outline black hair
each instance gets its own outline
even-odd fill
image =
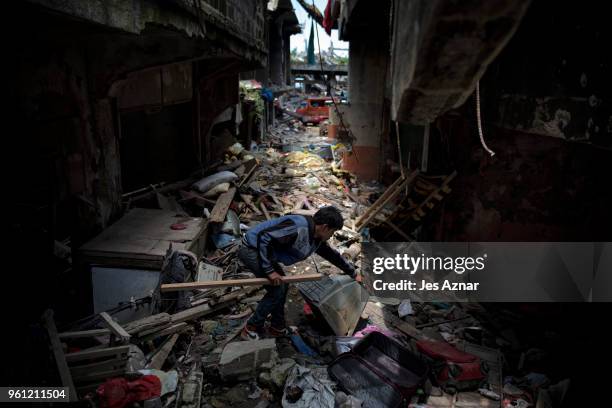
[[[327,206],[321,208],[315,213],[313,217],[315,224],[320,225],[326,224],[330,228],[336,230],[340,230],[343,226],[343,220],[342,216],[340,212],[336,207],[332,206]]]

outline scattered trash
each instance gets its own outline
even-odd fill
[[[401,319],[402,318],[414,314],[414,309],[413,311],[412,305],[409,299],[404,299],[400,304],[398,307],[398,313]]]
[[[200,192],[205,193],[209,191],[216,186],[223,183],[228,183],[237,179],[238,177],[235,173],[228,171],[223,171],[204,178],[195,183],[194,183],[193,187]]]
[[[295,365],[289,374],[286,383],[282,403],[282,408],[334,408],[335,402],[335,394],[332,388],[333,382],[329,379],[326,367],[307,368],[300,365]]]
[[[501,396],[493,391],[490,390],[485,388],[479,388],[478,390],[480,394],[488,398],[493,400],[498,401],[501,399]]]

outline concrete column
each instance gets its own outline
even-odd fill
[[[351,40],[349,47],[349,76],[350,80],[349,91],[349,107],[342,106],[343,120],[350,129],[355,138],[353,145],[353,154],[344,156],[343,165],[345,169],[354,173],[361,180],[373,180],[378,179],[381,160],[380,142],[383,129],[382,123],[385,85],[388,53],[387,47],[383,46],[384,40],[376,38],[356,38]]]
[[[278,85],[284,85],[283,64],[283,41],[281,33],[282,27],[282,23],[278,24],[280,25],[272,24],[270,28],[270,45],[269,52],[270,74],[270,83]]]

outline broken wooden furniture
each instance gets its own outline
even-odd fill
[[[108,378],[122,375],[126,373],[129,351],[129,345],[124,345],[112,347],[96,347],[81,351],[66,353],[61,340],[93,336],[92,331],[82,332],[73,332],[71,336],[64,336],[58,334],[53,316],[53,311],[47,310],[43,316],[43,323],[47,330],[53,353],[63,386],[69,388],[69,401],[78,401],[78,396],[94,390]],[[120,326],[115,324],[114,330],[127,334]]]
[[[393,202],[400,193],[406,189],[414,180],[418,174],[418,170],[414,170],[409,176],[401,176],[373,203],[361,216],[355,223],[355,229],[360,230],[366,226],[382,211],[384,207]]]
[[[128,212],[120,219],[79,249],[79,253],[83,261],[91,264],[121,267],[130,267],[157,270],[161,268],[165,254],[170,244],[175,249],[191,251],[198,256],[202,254],[204,249],[206,224],[204,218],[177,216],[174,212],[154,209],[134,208]]]
[[[127,302],[149,296],[156,290],[164,257],[170,246],[176,250],[186,250],[195,254],[198,258],[203,254],[206,238],[207,223],[203,218],[178,216],[172,211],[152,209],[134,208],[128,212],[119,220],[80,248],[78,253],[80,261],[90,267],[93,292],[94,312],[98,313],[115,307],[122,302]],[[151,313],[147,308],[128,310],[116,316],[121,321],[133,320]]]
[[[422,221],[433,209],[437,207],[452,190],[449,186],[450,182],[456,177],[457,172],[453,171],[450,175],[446,175],[438,177],[429,177],[419,176],[410,194],[405,197],[396,207],[394,211],[379,224],[392,230],[383,236],[385,240],[395,233],[407,240],[412,241],[412,237],[407,235],[420,225]]]

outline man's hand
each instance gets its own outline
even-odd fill
[[[270,281],[271,281],[273,286],[278,286],[282,284],[283,282],[283,277],[277,272],[272,272],[267,275],[267,276]]]
[[[360,283],[362,282],[362,277],[361,273],[356,273],[355,276],[355,280]]]

